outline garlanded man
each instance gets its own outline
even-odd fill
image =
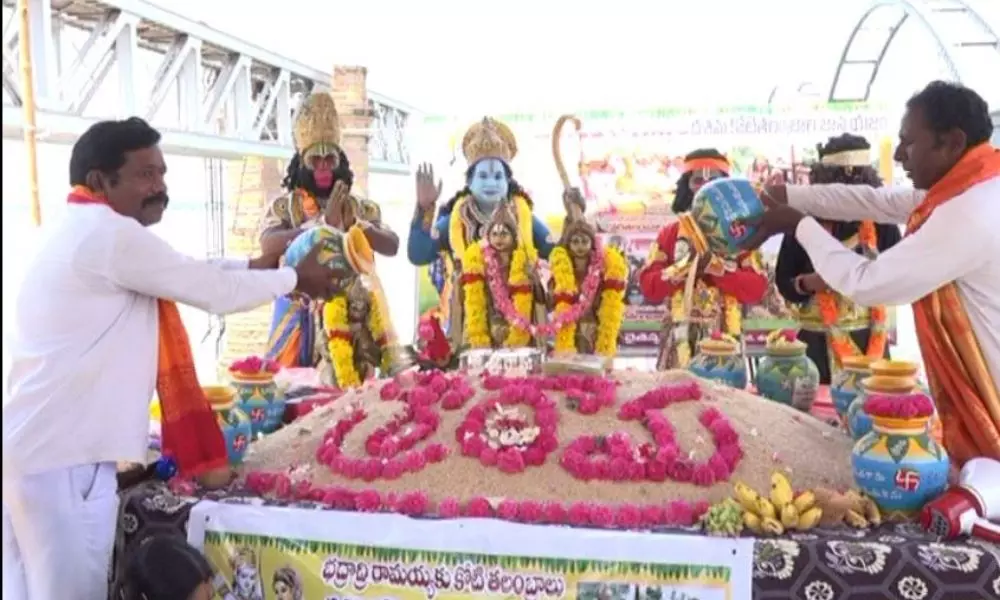
[[[306,98],[298,114],[293,131],[296,153],[289,162],[283,184],[287,193],[272,201],[263,219],[260,242],[263,252],[280,254],[301,232],[318,225],[325,225],[345,231],[356,224],[362,227],[373,251],[388,256],[394,256],[398,250],[399,242],[397,235],[382,224],[379,205],[369,200],[360,199],[350,194],[353,176],[346,154],[341,147],[341,128],[335,104],[330,93],[320,92]],[[282,297],[276,302],[266,354],[285,367],[316,366],[320,360],[316,344],[319,325],[319,307],[296,297]]]
[[[647,302],[657,304],[666,302],[668,311],[661,338],[658,369],[685,368],[699,339],[719,330],[737,337],[741,334],[743,306],[760,303],[767,291],[768,279],[761,267],[758,252],[744,252],[734,257],[715,256],[708,252],[697,253],[687,223],[683,218],[662,228],[649,252],[645,265],[639,275],[640,288]],[[729,161],[717,149],[701,149],[686,155],[682,176],[678,181],[672,208],[675,214],[682,215],[690,210],[696,192],[709,181],[728,176],[730,171]],[[694,287],[685,285],[691,269],[696,269]]]
[[[516,220],[518,246],[522,247],[531,263],[540,258],[547,259],[555,243],[548,228],[533,212],[533,201],[513,177],[510,165],[518,150],[513,132],[503,123],[489,116],[467,129],[462,141],[462,150],[468,164],[465,186],[443,205],[435,217],[435,209],[442,187],[430,165],[422,165],[417,173],[417,205],[408,241],[407,251],[410,262],[417,266],[428,265],[439,259],[446,264],[448,275],[443,286],[448,315],[447,324],[449,337],[457,344],[463,343],[461,286],[457,283],[462,272],[461,261],[467,247],[483,239],[494,213],[502,203],[510,206]],[[570,199],[583,206],[583,199],[579,192],[574,190]]]
[[[819,368],[822,384],[829,386],[832,374],[840,368],[843,359],[855,356],[866,356],[876,359],[888,357],[887,336],[887,311],[885,306],[861,306],[830,289],[814,270],[808,254],[794,236],[784,236],[778,255],[775,280],[779,292],[795,308],[800,325],[799,338],[808,345],[807,353]],[[814,184],[835,183],[881,187],[882,183],[878,173],[872,165],[871,146],[865,138],[848,134],[830,139],[818,148],[819,160],[810,171],[810,182]],[[822,225],[848,248],[864,256],[872,258],[894,246],[901,238],[899,227],[891,224],[877,224],[871,220],[859,221],[821,221]]]
[[[225,444],[213,412],[198,382],[189,341],[176,303],[181,302],[215,314],[245,311],[294,291],[313,297],[328,297],[335,271],[319,264],[314,251],[295,268],[277,269],[279,254],[248,260],[204,261],[181,255],[147,227],[159,221],[169,201],[165,182],[166,164],[159,146],[160,134],[140,118],[97,123],[82,134],[71,151],[68,208],[32,261],[18,294],[10,339],[12,362],[3,410],[3,598],[39,600],[107,598],[108,574],[117,522],[117,462],[146,463],[150,404],[155,390],[161,404],[163,451],[176,461],[181,475],[201,478],[206,485],[226,485],[231,479]]]
[[[922,356],[943,429],[944,444],[956,466],[976,457],[1000,458],[1000,240],[995,229],[1000,220],[1000,151],[990,143],[993,126],[986,101],[976,92],[958,84],[937,81],[912,97],[907,103],[894,156],[912,180],[915,189],[830,184],[811,186],[766,186],[762,195],[769,206],[764,216],[750,224],[758,227],[744,246],[753,249],[775,234],[793,235],[807,252],[817,274],[835,291],[864,306],[912,304]],[[843,221],[870,220],[881,223],[906,224],[907,232],[899,244],[874,258],[862,256],[844,247],[816,218]]]

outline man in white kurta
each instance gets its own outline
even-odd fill
[[[858,303],[868,306],[909,304],[949,282],[955,282],[994,381],[1000,381],[1000,235],[996,232],[1000,222],[1000,178],[994,178],[971,188],[965,193],[937,209],[922,228],[873,261],[861,256],[836,241],[813,217],[802,218],[795,230],[796,238],[807,252],[817,272],[829,286]],[[808,215],[831,220],[873,220],[879,223],[904,225],[926,193],[914,189],[835,185],[791,186],[786,187],[788,205]]]
[[[293,268],[269,269],[267,261],[232,260],[217,262],[193,259],[177,252],[142,224],[155,223],[167,202],[162,156],[154,143],[143,151],[158,164],[150,168],[129,163],[132,150],[124,150],[126,164],[110,175],[117,208],[104,200],[68,205],[63,219],[51,227],[47,239],[29,260],[28,275],[17,293],[13,331],[8,331],[12,361],[3,407],[3,600],[104,600],[117,516],[116,462],[146,463],[149,425],[148,408],[157,380],[158,336],[158,298],[170,299],[217,314],[249,310],[295,290],[314,295],[330,282],[331,271],[314,263]],[[160,139],[145,123],[136,119],[93,126],[122,129],[116,139],[101,138],[91,150],[102,161],[116,152],[101,145],[119,143],[130,127]],[[122,203],[131,202],[136,212],[129,216]]]

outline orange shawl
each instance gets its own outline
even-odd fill
[[[977,457],[1000,459],[1000,397],[970,323],[954,282],[950,282],[913,303],[918,340],[942,423],[945,445],[954,462],[960,466],[969,459]],[[931,187],[925,198],[912,214],[907,222],[907,236],[917,231],[936,209],[979,183],[1000,176],[1000,151],[988,142],[972,149],[939,181]]]
[[[159,324],[157,392],[161,407],[162,443],[163,454],[171,456],[177,463],[181,475],[193,477],[228,465],[226,445],[215,414],[198,381],[190,343],[176,303],[165,299],[158,299]],[[67,197],[70,204],[106,204],[105,200],[83,186],[75,186]]]

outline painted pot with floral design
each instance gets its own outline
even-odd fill
[[[851,404],[861,392],[861,382],[872,375],[871,366],[875,359],[862,355],[843,358],[840,370],[836,372],[831,381],[830,393],[833,404],[843,426],[848,428],[848,410]]]
[[[250,443],[253,433],[250,419],[247,414],[237,406],[235,390],[228,386],[207,386],[203,389],[215,414],[225,442],[229,463],[234,466],[241,463]]]
[[[871,376],[861,380],[859,393],[848,407],[847,414],[848,431],[854,440],[858,440],[869,432],[872,427],[872,418],[863,411],[864,404],[869,394],[894,395],[903,395],[911,393],[917,389],[916,374],[919,368],[915,363],[895,360],[879,360],[871,364]]]
[[[229,368],[230,384],[235,391],[237,406],[250,417],[254,436],[275,431],[281,425],[286,407],[286,401],[275,382],[275,375],[279,369],[278,364],[272,360],[254,356],[235,361]]]
[[[756,385],[760,395],[771,400],[794,407],[804,412],[809,412],[814,404],[818,391],[820,378],[818,368],[806,354],[806,344],[797,339],[797,332],[793,330],[779,330],[769,334],[766,347],[766,356],[759,362]]]
[[[703,242],[712,253],[719,256],[730,256],[738,254],[741,250],[740,245],[753,233],[754,228],[745,222],[764,213],[764,206],[754,186],[749,180],[740,178],[721,178],[712,181],[701,187],[693,199],[690,214],[691,223],[703,237]],[[686,215],[682,218],[681,228],[685,227],[684,219]]]
[[[692,373],[702,378],[715,381],[737,389],[745,389],[748,381],[747,366],[740,349],[740,344],[737,339],[716,331],[712,336],[699,342],[698,347],[698,352],[691,362],[688,368]]]
[[[930,433],[929,422],[935,413],[933,403],[927,395],[918,393],[895,395],[870,394],[862,409],[873,418],[873,429],[855,443],[851,459],[854,478],[858,487],[875,500],[884,513],[907,516],[920,510],[926,502],[940,495],[946,489],[950,463],[947,452]]]

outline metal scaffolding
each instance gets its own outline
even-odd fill
[[[169,154],[238,159],[249,155],[286,158],[292,154],[292,124],[299,101],[311,92],[330,88],[331,74],[277,54],[142,0],[29,0],[29,34],[39,140],[49,143],[71,143],[97,119],[140,115],[156,125],[164,133],[162,146]],[[368,93],[373,119],[369,134],[370,172],[408,173],[410,161],[407,127],[413,108],[375,93]],[[25,127],[21,108],[24,95],[18,76],[20,30],[13,0],[2,0],[6,19],[3,32],[3,138],[21,138]],[[159,64],[149,86],[139,63],[143,56],[158,56]],[[112,79],[116,79],[115,101],[97,101]],[[75,55],[66,50],[64,40],[74,34],[83,41]]]
[[[993,71],[992,80],[988,74],[986,83],[995,85],[1000,78],[1000,36],[966,0],[873,0],[869,9],[862,15],[844,47],[828,96],[830,102],[863,102],[868,100],[874,83],[890,46],[905,23],[913,21],[924,29],[936,46],[937,52],[947,71],[949,78],[970,85],[979,82],[972,73],[975,69]],[[845,82],[845,77],[849,72],[861,82],[859,86]]]

